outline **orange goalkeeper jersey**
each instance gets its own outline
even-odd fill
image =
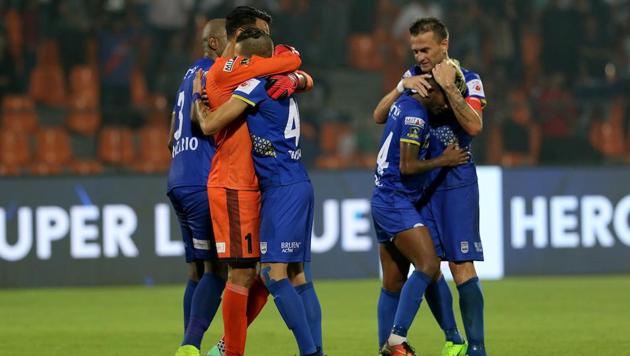
[[[214,135],[216,152],[212,160],[212,164],[207,187],[219,187],[237,190],[259,190],[258,181],[255,173],[252,155],[252,145],[250,136],[244,116],[234,121]],[[240,57],[224,58],[218,58],[208,73],[206,81],[206,89],[211,109],[215,109],[229,100],[237,86],[243,82],[256,77],[282,73],[297,70],[301,64],[300,56],[291,52],[286,52],[270,58],[264,58],[256,56],[249,58]]]

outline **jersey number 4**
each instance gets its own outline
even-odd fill
[[[298,147],[300,135],[300,120],[299,111],[296,103],[293,98],[290,98],[289,112],[287,124],[284,131],[284,135],[285,139],[295,138],[295,146]]]
[[[376,159],[377,167],[377,174],[382,175],[385,169],[389,168],[389,162],[387,162],[388,151],[389,151],[393,135],[393,132],[390,132],[383,144],[377,156],[377,161]]]

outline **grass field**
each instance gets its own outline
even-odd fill
[[[173,355],[182,335],[180,302],[183,286],[162,286],[158,287],[125,287],[0,290],[0,355]],[[489,355],[630,355],[630,276],[609,277],[539,278],[514,278],[483,284],[486,301],[486,343]],[[321,299],[324,316],[324,344],[327,355],[376,355],[376,332],[375,309],[379,285],[377,280],[357,281],[319,281],[316,286]],[[250,329],[248,337],[247,356],[297,355],[297,348],[271,301]],[[421,355],[438,355],[443,342],[441,334],[424,302],[409,335],[410,341]],[[222,322],[218,317],[205,337],[203,351],[219,338]]]

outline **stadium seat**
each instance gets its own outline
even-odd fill
[[[9,49],[11,53],[15,59],[22,58],[23,39],[22,24],[22,20],[18,11],[14,8],[8,10],[4,18],[5,26],[8,40],[9,44]]]
[[[30,95],[35,101],[43,103],[47,105],[56,106],[64,106],[66,102],[66,92],[64,75],[61,66],[57,64],[58,65],[39,65],[33,69],[30,74],[29,87],[29,91]]]
[[[92,175],[99,174],[103,173],[104,169],[103,165],[99,162],[95,160],[77,160],[70,163],[69,167],[71,172],[75,174],[82,175]]]
[[[0,176],[7,175],[19,175],[22,171],[23,167],[29,163],[31,155],[31,151],[29,146],[28,135],[24,132],[8,130],[0,130]]]
[[[5,96],[2,103],[2,129],[28,133],[32,132],[37,128],[38,124],[37,114],[35,110],[35,106],[32,99],[27,96],[15,95],[8,96]]]
[[[373,71],[380,70],[383,66],[384,62],[372,36],[364,34],[356,34],[350,36],[348,40],[348,50],[349,62],[351,66],[357,69]]]
[[[90,105],[89,101],[90,99],[83,97],[75,97],[70,104],[70,110],[66,117],[65,122],[66,126],[73,132],[81,135],[88,136],[94,135],[98,129],[101,123],[101,115],[98,109]]]
[[[147,112],[144,119],[146,124],[153,126],[158,126],[169,127],[170,123],[171,110],[167,106],[167,98],[163,95],[151,95],[148,99],[148,105]]]
[[[137,161],[133,166],[135,171],[143,173],[154,173],[163,172],[167,170],[170,164],[171,155],[166,145],[168,138],[169,130],[163,126],[150,126],[148,125],[139,130],[139,153]]]
[[[69,81],[71,101],[79,101],[83,107],[90,108],[95,108],[99,106],[100,99],[99,78],[97,72],[94,68],[87,65],[83,65],[79,66],[72,67],[69,77]]]
[[[131,99],[132,105],[135,107],[141,107],[146,106],[150,99],[150,96],[145,77],[143,73],[138,70],[134,70],[131,75],[130,81]]]
[[[60,57],[58,44],[54,38],[49,38],[44,40],[38,45],[37,54],[37,66],[40,67],[56,66],[60,66]]]
[[[71,162],[73,156],[70,145],[70,139],[68,134],[62,127],[52,127],[48,128],[41,128],[36,135],[36,147],[34,161],[31,167],[31,173],[38,175],[46,175],[59,174],[63,172],[67,164]]]
[[[116,127],[111,126],[102,128],[98,137],[98,145],[97,154],[99,159],[105,163],[113,165],[117,165],[127,167],[134,161],[135,154],[133,134],[130,128]]]

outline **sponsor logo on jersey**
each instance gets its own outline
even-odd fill
[[[281,242],[281,252],[284,253],[293,253],[294,251],[295,250],[300,248],[301,244],[301,242],[298,242],[292,241],[290,242]]]
[[[405,118],[405,125],[410,125],[417,126],[421,128],[423,128],[425,124],[425,122],[422,118],[416,117],[408,116],[406,117]]]
[[[257,87],[260,82],[260,80],[254,78],[249,80],[248,80],[239,85],[237,89],[237,91],[247,94],[251,94],[252,91]]]
[[[481,252],[479,253],[483,252],[483,250],[482,243],[480,242],[474,242],[474,245],[476,252]]]
[[[223,70],[225,72],[232,72],[234,64],[236,60],[236,57],[234,57],[230,59],[225,63]]]
[[[390,109],[389,114],[391,116],[395,119],[399,116],[401,111],[399,107],[396,105],[392,105]]]

